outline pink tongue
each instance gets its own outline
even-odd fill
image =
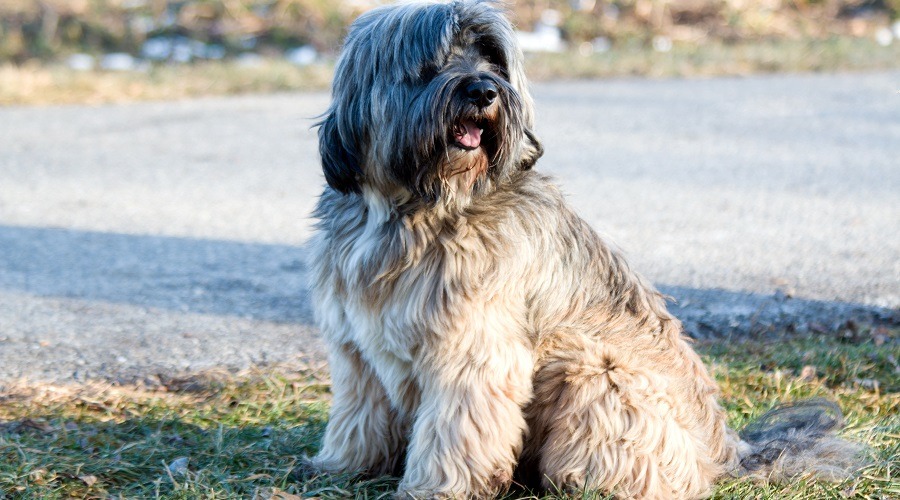
[[[475,123],[469,120],[465,120],[460,125],[456,132],[455,138],[458,143],[467,148],[477,148],[480,144],[482,131],[477,127]]]

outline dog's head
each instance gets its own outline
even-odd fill
[[[324,174],[330,186],[344,193],[358,192],[368,189],[389,197],[458,203],[509,179],[515,171],[530,168],[543,152],[533,132],[532,104],[523,72],[523,57],[510,24],[492,1],[458,1],[450,3],[415,3],[378,8],[361,16],[352,26],[337,66],[333,87],[333,101],[320,126],[319,135]]]

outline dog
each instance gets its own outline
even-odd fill
[[[845,474],[859,449],[833,436],[840,423],[840,411],[821,401],[777,409],[742,438],[727,426],[716,386],[659,293],[567,206],[551,179],[532,170],[544,150],[534,130],[533,104],[512,25],[494,2],[458,1],[388,5],[365,13],[352,25],[336,67],[332,102],[319,125],[320,150],[326,185],[315,210],[316,232],[311,241],[312,285],[317,320],[329,347],[333,400],[321,450],[307,464],[315,472],[401,475],[397,498],[487,498],[506,491],[514,479],[567,490],[595,490],[626,498],[696,498],[708,494],[715,480],[729,473],[780,478],[808,472],[824,477]]]

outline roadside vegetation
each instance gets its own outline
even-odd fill
[[[94,53],[124,52],[139,56],[144,42],[162,37],[182,37],[200,43],[218,45],[224,57],[251,51],[270,56],[296,46],[305,44],[324,54],[336,52],[349,23],[365,10],[389,1],[365,0],[4,0],[0,5],[0,60],[20,64],[33,60],[61,60],[75,52]],[[605,37],[612,46],[638,44],[650,47],[656,37],[666,37],[674,43],[696,44],[714,41],[729,43],[782,39],[789,40],[811,39],[820,40],[835,36],[867,37],[900,16],[900,0],[687,0],[675,2],[668,0],[525,0],[505,3],[513,21],[523,32],[546,26],[558,27],[565,42],[572,48]]]
[[[207,61],[186,65],[156,65],[141,71],[76,71],[61,65],[34,64],[21,67],[9,65],[0,67],[0,105],[93,104],[118,103],[153,100],[173,100],[195,97],[326,89],[330,83],[333,69],[332,65],[325,63],[300,67],[281,60],[269,60],[250,66],[234,61]]]
[[[139,71],[77,71],[60,64],[0,65],[0,105],[99,104],[154,100],[172,100],[195,97],[296,91],[327,90],[331,80],[334,62],[325,61],[300,67],[280,59],[265,59],[251,65],[232,60],[200,62],[182,65],[153,65]],[[822,41],[786,40],[734,45],[717,43],[700,46],[675,46],[668,52],[658,52],[638,47],[619,49],[585,55],[574,52],[555,54],[528,54],[527,71],[531,80],[643,77],[655,78],[686,77],[741,76],[764,73],[887,70],[900,68],[900,42],[883,48],[870,39],[837,37]]]
[[[208,373],[172,378],[161,376],[137,384],[60,386],[20,383],[0,389],[0,497],[14,499],[47,498],[159,498],[178,499],[221,498],[387,498],[398,482],[389,478],[363,480],[343,477],[321,477],[308,481],[298,481],[293,472],[301,455],[316,453],[327,418],[329,386],[323,369],[307,367],[267,367],[241,373]],[[900,490],[900,330],[858,328],[814,335],[704,341],[696,343],[719,383],[731,426],[738,429],[777,403],[820,396],[838,402],[847,417],[846,438],[866,443],[872,450],[871,464],[843,483],[826,485],[802,478],[787,486],[760,486],[745,480],[727,480],[718,485],[712,499],[742,499],[899,498]],[[507,498],[569,498],[560,494],[513,490]],[[578,498],[603,498],[589,492]]]
[[[5,0],[0,3],[0,105],[70,103],[100,103],[183,98],[210,95],[318,89],[327,88],[336,54],[350,21],[379,2],[372,0],[41,0]],[[674,2],[666,0],[530,0],[506,3],[519,30],[541,34],[528,58],[528,70],[533,79],[641,76],[656,77],[697,77],[778,72],[851,71],[900,68],[900,0],[693,0]]]

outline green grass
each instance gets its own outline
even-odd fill
[[[386,498],[397,485],[394,479],[355,481],[350,478],[318,478],[304,484],[291,475],[300,455],[315,453],[325,425],[329,398],[327,382],[317,370],[267,369],[238,374],[207,374],[165,381],[157,388],[95,384],[62,387],[21,384],[0,390],[0,498],[149,498],[293,498],[297,496],[325,498]],[[837,401],[847,415],[846,437],[867,443],[874,450],[872,464],[844,484],[823,484],[800,480],[788,486],[762,486],[738,479],[720,483],[713,499],[778,498],[900,498],[900,379],[898,331],[881,330],[848,337],[825,334],[814,337],[785,337],[760,340],[703,341],[697,344],[722,388],[723,400],[732,426],[739,428],[778,402],[821,396]],[[560,495],[533,496],[516,490],[508,498],[566,498]],[[600,495],[585,494],[576,498],[604,498]],[[187,458],[186,467],[170,466]]]

